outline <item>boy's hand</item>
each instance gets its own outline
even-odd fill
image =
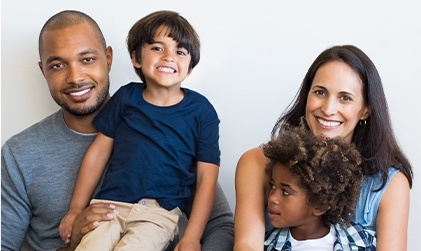
[[[60,236],[62,239],[66,244],[70,242],[71,235],[74,222],[77,216],[79,215],[80,211],[78,210],[72,210],[72,209],[68,211],[68,212],[63,218],[61,221],[59,228]]]
[[[178,243],[174,250],[175,251],[199,251],[201,250],[201,246],[199,241],[182,238]]]

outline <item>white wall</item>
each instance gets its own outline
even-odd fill
[[[124,0],[118,1],[91,1],[1,0],[1,106],[1,144],[11,136],[58,109],[49,94],[46,83],[37,65],[38,58],[37,45],[39,31],[46,20],[52,15],[64,9],[79,9],[89,14],[100,24],[109,45],[113,46],[115,55],[111,76],[111,90],[112,94],[121,85],[133,80],[138,80],[132,69],[125,47],[125,38],[129,29],[138,19],[155,10],[166,9],[176,10],[189,20],[199,33],[202,43],[202,59],[184,85],[197,90],[207,96],[217,109],[221,120],[220,144],[222,152],[221,170],[219,179],[230,201],[231,208],[235,207],[234,174],[237,160],[244,151],[268,140],[273,124],[293,98],[307,69],[318,54],[328,47],[338,44],[354,44],[366,52],[375,63],[382,77],[395,131],[400,143],[414,166],[415,180],[411,195],[411,207],[409,229],[409,250],[419,250],[421,242],[417,237],[421,231],[421,189],[418,175],[421,162],[421,117],[419,101],[421,90],[421,2],[416,0],[410,1],[338,1],[334,0],[294,1],[267,0],[255,1],[246,0],[220,1],[169,1]]]

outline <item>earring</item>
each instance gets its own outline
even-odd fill
[[[366,119],[362,120],[360,120],[359,123],[361,127],[362,127],[366,126],[367,122],[366,123]]]

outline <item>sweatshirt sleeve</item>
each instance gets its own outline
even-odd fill
[[[1,164],[1,251],[14,250],[20,250],[25,238],[26,233],[28,228],[31,216],[30,203],[26,191],[23,176],[14,158],[13,153],[7,143],[2,147]]]

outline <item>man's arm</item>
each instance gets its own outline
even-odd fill
[[[28,228],[31,216],[31,211],[28,197],[27,197],[23,175],[20,171],[11,151],[6,142],[6,144],[2,147],[1,166],[1,243],[1,250],[14,250],[12,251],[20,250],[25,238],[26,233]]]

